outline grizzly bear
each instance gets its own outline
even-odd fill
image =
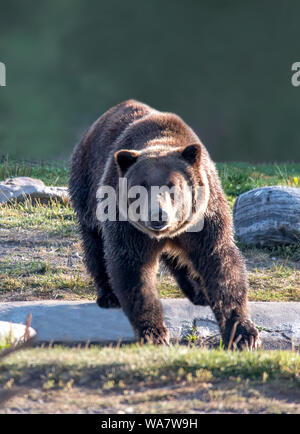
[[[164,263],[190,301],[197,305],[209,305],[217,320],[225,347],[231,346],[233,340],[239,349],[246,345],[255,349],[259,341],[257,329],[249,318],[247,307],[248,282],[244,261],[234,242],[231,213],[223,193],[216,169],[205,147],[192,129],[176,114],[157,111],[142,103],[130,99],[113,107],[95,121],[75,148],[71,158],[69,187],[72,203],[77,214],[82,238],[86,266],[93,278],[98,293],[97,304],[104,308],[121,307],[129,319],[137,337],[147,342],[168,344],[169,340],[168,331],[164,323],[162,308],[155,285],[159,259]],[[120,180],[125,180],[129,188],[141,186],[149,195],[154,187],[175,187],[181,194],[181,201],[175,203],[174,194],[156,194],[153,201],[147,198],[138,203],[143,206],[147,202],[149,213],[139,219],[121,218],[120,205],[116,203],[115,219],[100,219],[97,211],[101,198],[98,190],[103,187],[113,188],[117,193],[120,187]],[[180,218],[175,218],[185,202],[192,204],[186,208],[191,211],[181,213]],[[127,198],[127,206],[132,205],[132,198]],[[155,203],[155,212],[151,214],[152,202]],[[197,187],[202,192],[196,196]],[[185,191],[191,191],[190,197]]]

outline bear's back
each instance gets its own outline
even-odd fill
[[[152,109],[145,104],[132,100],[127,100],[111,108],[96,120],[87,131],[80,142],[75,148],[72,154],[70,162],[70,175],[69,190],[72,202],[80,218],[85,219],[90,223],[90,218],[88,215],[93,207],[93,194],[96,198],[96,191],[110,154],[114,148],[117,139],[130,124],[143,117],[151,113]]]

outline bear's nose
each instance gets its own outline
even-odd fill
[[[157,230],[161,230],[167,226],[168,224],[168,214],[162,209],[160,207],[158,212],[154,214],[152,212],[151,217],[151,219],[149,223],[149,225],[152,229]]]
[[[166,222],[162,222],[152,221],[154,222],[150,222],[150,225],[152,229],[157,230],[161,230],[167,226],[167,223]]]

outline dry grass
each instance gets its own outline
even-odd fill
[[[82,251],[78,235],[73,229],[69,236],[65,236],[65,228],[61,235],[55,234],[52,229],[55,223],[52,221],[50,231],[42,231],[35,228],[18,228],[14,230],[7,228],[0,229],[1,238],[0,265],[0,301],[11,300],[64,299],[95,299],[94,286],[92,280],[87,274],[82,261]],[[250,284],[249,300],[262,301],[300,301],[300,267],[299,262],[294,260],[295,251],[285,257],[286,251],[276,253],[263,249],[243,249],[246,260]],[[158,277],[158,289],[162,298],[180,298],[184,297],[174,280],[169,274],[161,273]]]

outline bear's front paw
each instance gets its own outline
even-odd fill
[[[102,290],[100,290],[98,294],[97,303],[99,307],[104,308],[120,308],[121,306],[119,301],[115,294],[111,292],[107,292]]]
[[[231,327],[227,329],[225,345],[227,349],[248,349],[251,351],[256,350],[260,347],[261,343],[258,331],[253,322],[248,319],[244,319],[246,320],[237,321],[231,324]]]
[[[139,334],[141,339],[146,343],[152,343],[157,345],[160,344],[169,345],[169,336],[168,329],[164,326],[160,326],[162,327],[148,327],[142,330]]]

